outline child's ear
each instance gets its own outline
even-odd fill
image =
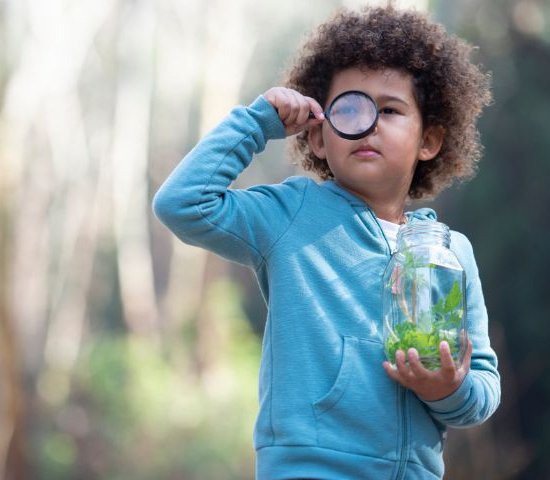
[[[308,142],[310,150],[320,159],[326,159],[326,151],[323,138],[322,131],[322,124],[309,127],[308,132]]]
[[[422,161],[431,160],[436,157],[440,150],[444,139],[445,129],[441,126],[435,125],[437,126],[430,126],[424,129],[418,156],[418,159]]]

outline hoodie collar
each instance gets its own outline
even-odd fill
[[[353,206],[359,206],[364,207],[368,204],[361,198],[352,193],[346,189],[337,184],[334,180],[328,180],[321,183],[321,185],[329,190],[334,193],[344,198]]]
[[[321,183],[321,185],[336,194],[346,199],[352,206],[357,207],[370,208],[366,202],[361,198],[342,187],[333,180],[328,180]],[[405,214],[407,221],[412,222],[427,220],[437,221],[437,214],[432,208],[421,208],[416,210],[407,212]]]
[[[412,211],[406,212],[405,215],[407,217],[407,221],[411,222],[420,221],[426,220],[437,221],[437,214],[433,209],[429,208],[422,208]]]

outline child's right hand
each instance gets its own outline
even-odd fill
[[[303,95],[295,90],[283,87],[274,87],[266,91],[263,95],[277,111],[281,120],[285,127],[286,135],[290,136],[298,133],[308,126],[320,124],[325,119],[323,109],[315,99]],[[309,117],[310,112],[314,113],[314,118]]]

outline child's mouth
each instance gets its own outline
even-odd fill
[[[371,147],[361,147],[354,151],[353,150],[353,155],[360,157],[367,158],[375,157],[380,155],[380,152],[375,149]]]

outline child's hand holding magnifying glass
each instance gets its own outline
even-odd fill
[[[318,102],[312,98],[304,96],[294,90],[282,87],[274,87],[266,92],[264,96],[277,110],[281,119],[286,127],[287,135],[297,134],[307,126],[319,123],[326,118],[332,128],[338,136],[350,140],[356,140],[368,136],[376,127],[378,119],[378,108],[375,101],[366,93],[359,91],[345,91],[333,99],[328,109],[324,113]]]
[[[317,101],[312,98],[307,97],[292,89],[281,87],[274,87],[265,92],[263,95],[277,111],[281,120],[285,126],[287,137],[298,133],[308,126],[315,125],[321,123],[325,118],[323,110]]]

